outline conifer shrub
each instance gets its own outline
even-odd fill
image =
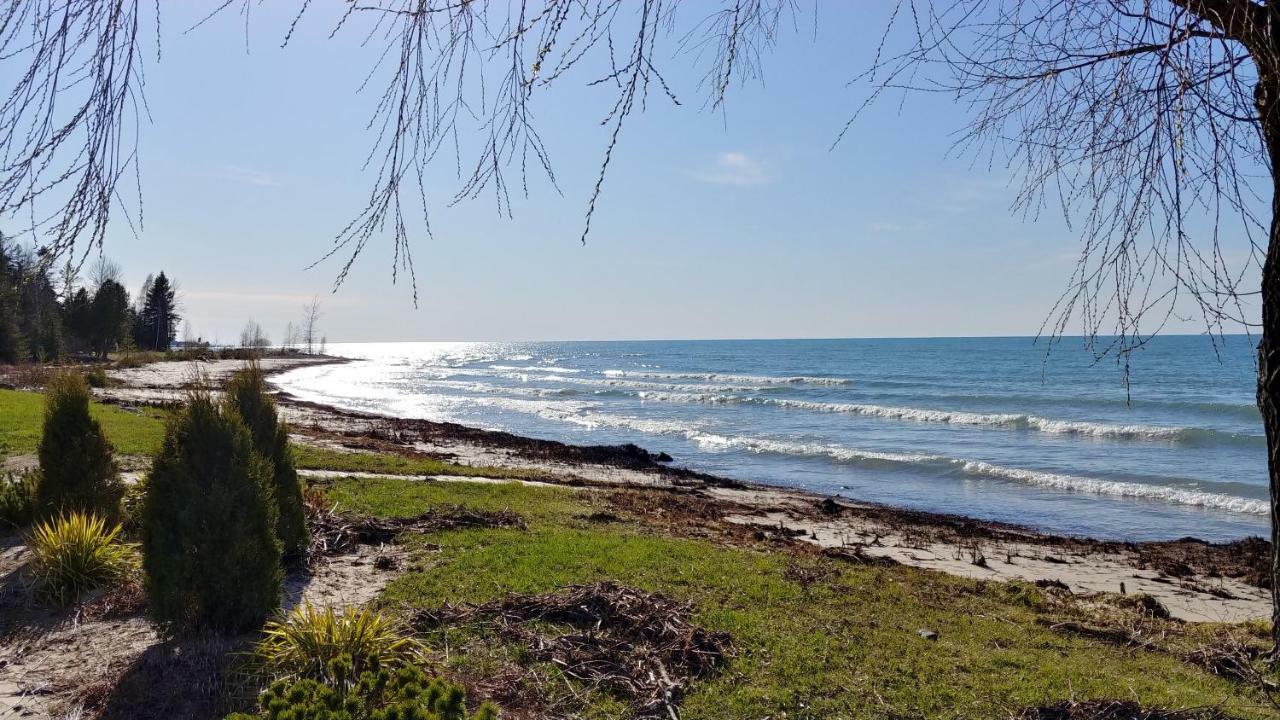
[[[286,425],[279,420],[274,400],[268,392],[263,372],[256,363],[251,363],[244,369],[233,375],[226,385],[226,401],[240,416],[250,431],[257,451],[270,463],[272,474],[272,491],[276,502],[277,516],[276,530],[286,560],[295,560],[304,554],[308,544],[308,536],[301,488]]]
[[[251,435],[238,415],[219,406],[200,382],[189,394],[185,407],[170,418],[162,447],[147,478],[141,516],[144,585],[153,619],[178,631],[202,630],[239,631],[257,628],[278,608],[282,589],[281,548],[275,534],[275,506],[270,487],[271,469],[255,450]]]
[[[384,667],[375,662],[357,676],[349,655],[331,660],[326,674],[337,680],[329,684],[309,678],[279,681],[270,686],[260,697],[261,712],[258,717],[270,720],[498,720],[498,709],[490,703],[482,704],[475,713],[468,714],[465,705],[465,694],[461,686],[436,678],[429,678],[417,666],[407,665],[394,669]],[[232,715],[228,720],[249,720],[253,715]]]
[[[36,504],[36,489],[39,475],[38,471],[29,470],[25,472],[0,474],[0,533],[25,526],[33,520]]]
[[[83,378],[77,373],[59,373],[49,380],[45,390],[45,417],[38,452],[41,478],[37,486],[37,513],[43,517],[52,517],[60,513],[76,511],[100,515],[107,523],[114,523],[118,517],[123,488],[113,456],[113,450],[100,425],[89,413],[90,392]]]
[[[38,592],[42,597],[60,604],[69,604],[88,591],[123,581],[137,570],[136,550],[120,541],[120,526],[109,525],[100,517],[76,511],[35,524],[26,540],[32,555],[28,568]]]

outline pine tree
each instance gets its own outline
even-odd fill
[[[0,233],[0,362],[9,363],[16,363],[25,356],[25,340],[22,335],[18,320],[19,312],[18,277],[13,266],[6,238]]]
[[[69,296],[64,305],[64,324],[69,343],[73,352],[82,352],[92,347],[92,299],[86,289],[81,287]]]
[[[163,271],[149,283],[144,283],[143,307],[139,312],[135,326],[135,341],[140,348],[159,351],[169,350],[176,337],[181,318],[177,311],[176,291]]]
[[[15,255],[18,283],[18,323],[20,331],[26,342],[25,359],[35,362],[44,362],[56,360],[64,353],[62,309],[58,301],[58,294],[48,274],[48,268],[45,263],[34,260],[30,255]]]
[[[94,513],[112,522],[118,519],[123,488],[113,456],[113,449],[98,422],[89,413],[90,391],[79,373],[63,373],[54,377],[45,390],[46,405],[43,430],[39,448],[40,480],[37,485],[36,503],[38,512],[47,517],[66,511],[80,511]]]
[[[303,555],[308,543],[301,489],[286,425],[279,421],[274,401],[268,392],[263,372],[257,363],[250,363],[245,369],[238,372],[227,382],[226,397],[230,409],[238,414],[250,430],[258,453],[272,465],[273,491],[277,509],[277,536],[281,542],[285,560],[295,560]]]
[[[142,543],[148,607],[154,619],[180,632],[204,628],[223,631],[241,631],[259,627],[279,606],[282,585],[281,548],[275,534],[275,509],[269,464],[256,452],[250,432],[236,413],[220,408],[205,388],[193,389],[185,407],[170,420],[162,448],[147,479],[142,514]]]

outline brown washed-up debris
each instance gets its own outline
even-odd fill
[[[535,658],[556,664],[565,675],[584,684],[601,688],[631,702],[634,718],[679,718],[678,709],[689,680],[708,677],[719,671],[733,651],[728,633],[708,631],[687,621],[688,606],[663,596],[608,582],[568,587],[561,592],[542,595],[510,595],[500,600],[467,609],[445,606],[437,610],[420,612],[413,622],[420,631],[461,623],[485,623],[493,626],[501,636],[526,646]],[[550,638],[527,628],[525,624],[536,621],[571,626],[575,631]]]
[[[849,545],[838,547],[826,548],[821,552],[824,556],[855,564],[888,567],[899,565],[898,561],[890,557],[884,556],[874,556],[867,553],[862,545]]]
[[[1210,708],[1175,710],[1166,710],[1143,707],[1129,700],[1103,700],[1078,701],[1062,701],[1051,705],[1023,709],[1016,717],[1020,720],[1228,720],[1230,717]]]
[[[351,552],[359,545],[378,545],[390,543],[400,534],[408,532],[427,533],[469,527],[504,528],[526,528],[521,515],[508,511],[480,511],[457,506],[432,509],[419,515],[403,518],[381,518],[351,513],[346,513],[312,507],[308,508],[308,524],[311,534],[311,557],[321,557]]]

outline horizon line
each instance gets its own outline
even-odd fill
[[[774,342],[864,340],[950,340],[981,339],[1027,339],[1036,344],[1041,342],[1056,343],[1065,340],[1084,340],[1090,336],[1082,335],[1013,335],[996,334],[992,335],[876,336],[819,336],[797,337],[724,337],[702,338],[595,338],[447,340],[329,340],[327,344],[451,343],[558,343],[581,342]],[[1200,332],[1196,333],[1159,333],[1148,336],[1144,342],[1166,337],[1185,338],[1190,337],[1255,338],[1257,333],[1219,333]],[[1096,335],[1097,340],[1115,339],[1115,335]]]

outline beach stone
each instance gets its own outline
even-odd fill
[[[920,629],[916,633],[925,640],[936,641],[940,638],[937,632],[927,629]]]

